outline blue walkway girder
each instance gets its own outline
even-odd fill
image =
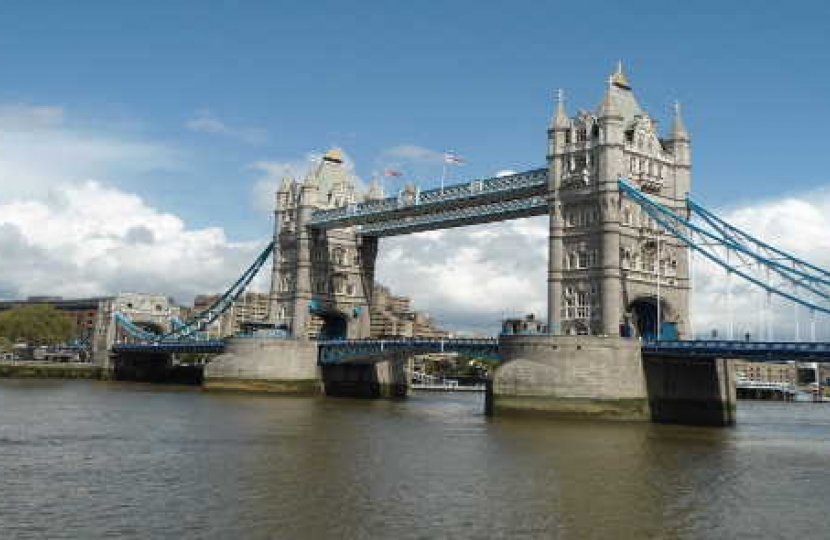
[[[220,340],[187,340],[185,341],[157,341],[141,343],[118,343],[113,345],[111,351],[117,354],[122,353],[142,354],[165,353],[220,353],[224,351],[225,345],[224,341]]]
[[[441,210],[427,214],[422,214],[389,219],[385,221],[360,226],[358,233],[365,236],[389,236],[407,234],[426,231],[482,224],[548,214],[548,202],[546,196],[537,195],[521,199],[513,199],[480,205]]]
[[[718,358],[741,359],[770,362],[793,361],[830,363],[830,343],[824,342],[762,342],[719,340],[686,340],[682,341],[646,341],[642,343],[642,352],[644,356],[651,356],[701,358]]]
[[[309,226],[324,229],[356,227],[359,235],[383,236],[503,220],[547,213],[548,174],[546,168],[541,168],[506,176],[483,179],[415,193],[414,200],[408,201],[402,196],[392,197],[331,209],[317,210],[312,216]]]
[[[331,340],[318,342],[318,357],[321,364],[356,361],[392,354],[408,353],[413,355],[418,354],[453,352],[477,358],[499,359],[498,350],[498,340],[494,338],[460,339],[414,339],[405,339],[382,340],[374,339],[352,340]]]

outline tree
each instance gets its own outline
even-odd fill
[[[0,313],[0,338],[5,338],[13,343],[24,342],[29,345],[52,345],[68,342],[72,336],[74,327],[73,321],[66,315],[52,306],[44,304],[35,304],[16,308]]]
[[[0,352],[7,352],[11,350],[13,345],[11,341],[7,338],[3,336],[0,336]]]

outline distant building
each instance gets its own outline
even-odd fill
[[[74,323],[73,339],[89,340],[95,332],[96,322],[98,314],[108,302],[115,298],[111,296],[74,299],[66,299],[54,296],[31,296],[24,300],[0,301],[0,312],[20,307],[32,305],[50,305],[66,314]]]
[[[206,329],[207,336],[218,338],[237,334],[242,330],[245,323],[256,322],[264,322],[268,319],[269,299],[268,293],[245,292],[241,295],[228,310],[224,313]],[[195,315],[210,308],[221,296],[214,294],[212,295],[199,295],[194,300],[194,306],[188,315]]]
[[[406,297],[393,295],[386,286],[374,284],[371,312],[371,336],[376,338],[387,337],[413,337],[436,338],[448,337],[449,333],[436,327],[427,314],[414,310],[411,306],[411,300]],[[210,337],[224,337],[236,334],[243,330],[246,323],[269,322],[269,294],[249,292],[241,295],[227,311],[205,330]],[[190,311],[191,315],[204,311],[219,299],[219,295],[200,295],[195,298],[193,307]],[[314,339],[320,336],[324,319],[312,317],[308,322],[308,335]]]
[[[503,321],[502,326],[502,334],[510,335],[517,334],[546,334],[548,330],[547,325],[544,321],[536,319],[534,314],[529,314],[522,318],[508,318]]]
[[[74,322],[73,340],[91,341],[97,335],[102,338],[107,334],[108,322],[115,311],[123,313],[142,327],[156,333],[164,333],[170,329],[170,320],[174,317],[182,317],[182,309],[169,297],[159,294],[135,293],[128,292],[110,296],[70,299],[52,296],[33,296],[23,300],[0,301],[0,311],[31,305],[50,305],[66,314]]]
[[[763,384],[772,383],[790,385],[794,387],[797,383],[797,367],[795,363],[778,363],[754,362],[736,359],[732,360],[735,372],[737,382],[750,384],[755,383]]]
[[[410,299],[406,297],[393,295],[387,287],[375,283],[373,290],[371,312],[371,338],[398,337],[447,338],[450,332],[438,328],[426,313],[413,310]]]

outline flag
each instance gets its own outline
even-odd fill
[[[453,164],[458,165],[463,165],[465,160],[453,152],[445,152],[444,159],[445,163]]]
[[[383,175],[389,177],[400,177],[404,174],[400,171],[391,169],[388,169],[384,170]]]

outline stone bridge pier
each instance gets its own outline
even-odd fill
[[[346,362],[323,364],[321,370],[326,395],[337,397],[383,398],[402,398],[408,395],[410,387],[410,374],[412,370],[412,359],[407,355],[399,355],[392,357],[387,357],[360,359]]]
[[[644,359],[644,365],[652,420],[656,422],[692,425],[730,426],[735,424],[736,406],[736,391],[733,364],[726,359],[661,357],[648,355]]]
[[[496,371],[488,401],[492,414],[521,413],[541,413],[554,416],[580,417],[622,420],[651,420],[655,422],[691,425],[734,426],[736,397],[732,368],[729,361],[721,359],[643,355],[638,340],[618,337],[582,336],[517,335],[501,337],[500,346],[503,363]]]
[[[492,385],[492,406],[494,414],[522,412],[527,413],[542,413],[558,416],[578,416],[627,420],[645,420],[650,417],[648,398],[639,342],[631,339],[591,336],[506,335],[501,337],[499,345],[503,364],[497,368]]]
[[[323,390],[318,362],[318,344],[314,341],[303,339],[281,339],[270,337],[237,337],[226,340],[225,352],[214,359],[206,366],[204,376],[204,385],[206,389],[219,390],[267,392],[302,395],[320,395]]]

